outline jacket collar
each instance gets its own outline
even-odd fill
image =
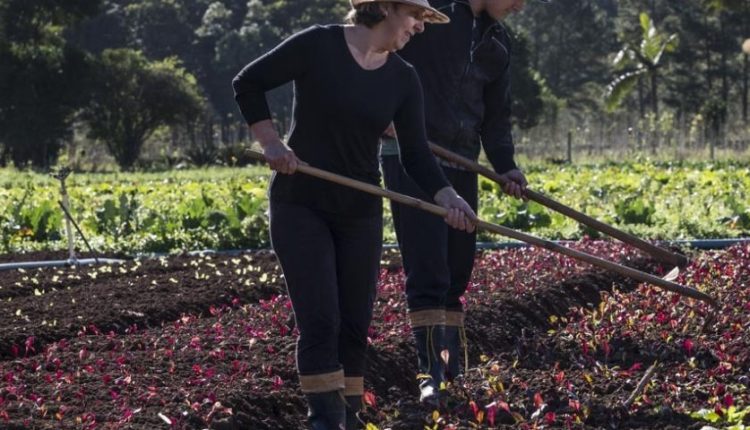
[[[499,31],[504,28],[500,22],[490,17],[487,13],[483,11],[478,18],[480,24],[483,29],[483,35],[490,31],[490,30]],[[468,0],[452,0],[451,7],[454,8],[458,5],[466,8],[468,13],[473,17],[473,11],[470,4]]]

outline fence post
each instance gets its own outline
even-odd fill
[[[572,164],[572,131],[569,130],[567,134],[567,162],[568,164]]]

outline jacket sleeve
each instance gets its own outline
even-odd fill
[[[265,119],[271,119],[271,116],[265,93],[286,83],[304,76],[309,62],[307,54],[314,51],[315,35],[319,27],[315,26],[295,34],[284,41],[273,49],[244,67],[232,81],[235,99],[246,122],[250,125]]]
[[[415,70],[410,67],[410,77],[406,82],[405,97],[397,111],[394,118],[394,125],[397,133],[401,162],[404,168],[409,175],[426,194],[432,197],[441,189],[450,185],[429,148],[427,141],[425,126],[423,91],[419,78]]]
[[[502,74],[495,80],[485,86],[483,96],[485,107],[485,111],[481,129],[481,139],[484,150],[495,171],[501,174],[518,167],[514,161],[514,147],[512,134],[511,113],[511,89],[510,46],[506,38],[506,46],[509,52],[508,61]]]

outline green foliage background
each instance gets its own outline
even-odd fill
[[[715,145],[734,139],[726,148],[731,159],[749,148],[748,94],[750,90],[750,59],[739,48],[750,35],[750,1],[702,0],[683,2],[664,0],[556,0],[547,4],[529,1],[524,12],[505,21],[515,37],[513,71],[515,124],[519,127],[517,153],[540,159],[560,159],[558,152],[574,129],[588,148],[610,146],[633,158],[621,164],[585,165],[546,165],[522,162],[533,187],[598,218],[646,238],[667,239],[747,236],[748,232],[748,163],[660,163],[639,161],[647,150],[651,159],[670,160],[676,149],[695,150],[693,158],[705,156],[708,142],[712,159]],[[244,66],[294,32],[315,24],[340,23],[350,6],[345,0],[0,0],[0,165],[15,165],[18,169],[0,170],[0,251],[65,247],[54,180],[23,170],[29,165],[39,172],[77,157],[76,142],[87,141],[89,152],[103,147],[122,169],[139,169],[142,149],[149,139],[158,139],[164,168],[176,165],[244,164],[243,149],[250,139],[233,100],[230,79]],[[207,248],[241,248],[267,246],[265,170],[211,169],[190,172],[76,175],[71,178],[71,198],[85,232],[100,250],[132,253]],[[542,208],[503,197],[496,186],[483,181],[481,217],[550,238],[574,238],[596,234]],[[287,131],[291,114],[291,88],[288,84],[267,94],[280,131]],[[605,110],[607,85],[618,95],[614,113]],[[675,44],[663,50],[641,49],[673,36]],[[113,171],[113,166],[90,162],[89,169]],[[629,85],[615,90],[611,84],[624,81]],[[628,61],[613,62],[620,51]],[[584,157],[576,147],[575,163]],[[481,233],[480,240],[499,240]],[[388,228],[385,240],[394,240]],[[654,55],[638,58],[643,51]]]
[[[121,146],[139,148],[158,126],[168,127],[178,156],[200,166],[216,162],[218,148],[247,143],[247,130],[238,114],[229,81],[243,66],[275,46],[288,35],[315,24],[341,23],[350,6],[348,0],[76,0],[61,2],[44,0],[0,0],[0,159],[0,163],[45,168],[53,165],[75,136],[74,130],[83,126],[96,145],[109,149],[122,167],[130,168],[140,149],[123,158]],[[533,140],[559,142],[570,127],[599,126],[604,136],[644,123],[646,112],[654,105],[680,125],[695,123],[700,132],[716,137],[728,123],[733,130],[747,120],[749,62],[739,48],[750,33],[750,7],[747,2],[698,0],[689,2],[615,0],[556,0],[547,4],[529,2],[523,12],[505,20],[516,40],[513,45],[514,123],[521,129],[539,129]],[[199,96],[201,113],[195,115],[194,108],[153,121],[136,120],[155,124],[133,143],[125,144],[114,128],[101,126],[102,116],[118,107],[111,103],[103,104],[102,73],[110,77],[103,82],[126,82],[154,64],[166,62],[174,65],[170,79],[176,82],[174,97],[141,100],[137,111],[163,112],[185,105],[178,100]],[[619,112],[606,112],[604,97],[607,85],[637,70],[638,62],[618,66],[612,65],[616,53],[626,47],[638,48],[644,38],[640,20],[645,12],[660,35],[678,34],[679,44],[648,69],[622,98]],[[280,131],[287,131],[291,115],[291,87],[287,85],[267,94]],[[136,68],[107,66],[107,53],[114,50],[139,55],[147,62]]]

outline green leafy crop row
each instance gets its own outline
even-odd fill
[[[626,163],[588,166],[545,166],[533,169],[529,174],[530,188],[541,192],[592,217],[644,238],[661,240],[738,237],[750,235],[750,169],[746,166],[729,163],[721,164],[675,164]],[[497,185],[484,179],[481,183],[480,216],[490,221],[552,239],[573,239],[585,235],[598,238],[599,233],[568,218],[532,202],[523,202],[505,197]]]
[[[133,254],[210,248],[217,249],[255,248],[268,246],[267,190],[268,170],[255,167],[244,169],[216,169],[144,174],[74,174],[67,181],[73,213],[92,245],[99,251]],[[750,235],[750,168],[735,163],[713,164],[677,164],[626,163],[585,166],[535,166],[527,170],[530,187],[602,221],[647,239],[729,238]],[[0,252],[65,248],[64,218],[56,202],[60,199],[59,183],[48,176],[0,170]],[[551,239],[576,239],[585,235],[596,237],[598,233],[533,202],[523,202],[505,196],[496,184],[482,178],[480,185],[480,216],[485,220]],[[501,237],[480,232],[480,241],[503,241]],[[395,236],[386,222],[385,240],[393,243]]]

